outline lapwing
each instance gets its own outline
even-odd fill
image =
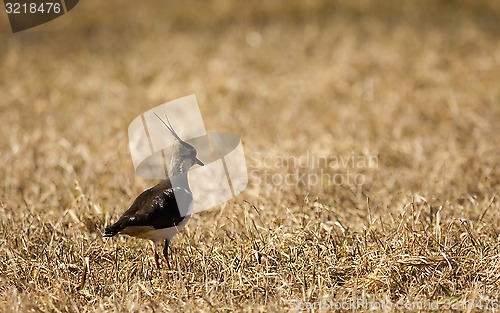
[[[190,217],[192,211],[193,197],[188,182],[188,171],[195,163],[203,167],[204,163],[197,158],[197,150],[190,144],[180,138],[174,130],[167,117],[168,124],[155,113],[158,118],[176,139],[172,147],[172,154],[167,178],[156,185],[140,194],[134,201],[130,207],[120,218],[117,222],[106,228],[103,237],[112,237],[118,234],[123,234],[152,241],[155,264],[159,269],[159,258],[155,245],[163,240],[165,244],[163,251],[164,256],[170,270],[170,263],[168,255],[169,244],[171,240],[186,224]]]

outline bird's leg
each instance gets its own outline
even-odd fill
[[[169,259],[168,254],[169,244],[170,240],[168,239],[166,239],[165,242],[165,244],[163,252],[165,259],[166,259],[169,270],[171,270],[170,262]]]
[[[153,255],[157,269],[159,270],[160,269],[159,262],[159,256],[156,249],[156,243],[153,241],[151,241],[153,249]]]

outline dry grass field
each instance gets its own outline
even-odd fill
[[[496,0],[350,1],[159,1],[135,2],[84,0],[69,14],[34,29],[12,34],[4,11],[0,17],[0,312],[294,311],[347,310],[355,303],[358,310],[412,311],[500,311],[500,2]],[[148,242],[127,237],[102,239],[103,228],[124,212],[139,193],[155,183],[135,176],[128,148],[127,126],[137,115],[160,104],[196,92],[207,130],[237,133],[244,143],[250,180],[246,191],[227,203],[194,216],[172,243],[172,270],[156,269]]]

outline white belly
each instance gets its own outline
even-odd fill
[[[138,226],[128,227],[121,232],[123,234],[128,234],[128,235],[140,238],[145,239],[151,240],[155,242],[161,242],[167,239],[169,240],[182,230],[188,221],[191,216],[187,216],[181,223],[176,226],[168,228],[160,229],[154,229],[153,227],[145,226]]]

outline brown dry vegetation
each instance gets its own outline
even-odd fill
[[[237,2],[219,1],[150,1],[124,5],[122,1],[84,1],[62,18],[25,32],[11,34],[5,14],[0,14],[0,163],[0,310],[5,312],[48,311],[72,312],[105,311],[288,311],[290,299],[305,301],[364,299],[396,302],[498,300],[500,285],[500,166],[500,6],[498,0],[484,1],[279,1]],[[135,177],[127,145],[127,124],[139,114],[160,103],[196,92],[207,129],[230,131],[243,137],[251,181],[245,192],[225,205],[196,215],[172,244],[174,270],[156,270],[147,242],[125,237],[103,241],[103,228],[122,213],[140,192],[154,183]],[[280,166],[267,162],[309,154],[316,156],[377,156],[379,166],[348,168],[366,179],[362,189],[350,184],[337,185],[323,179],[308,190],[303,184],[277,185],[261,181],[265,177],[292,174],[298,169],[291,164]],[[324,168],[325,174],[346,173],[347,168]],[[317,172],[319,168],[300,167],[300,172]]]

